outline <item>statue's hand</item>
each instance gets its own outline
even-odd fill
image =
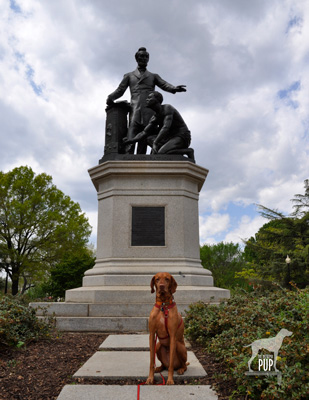
[[[134,140],[130,139],[126,137],[124,138],[123,139],[123,144],[125,144],[125,145],[134,143]]]
[[[152,146],[153,153],[156,154],[158,153],[158,144],[157,144],[154,142]]]
[[[180,85],[176,86],[176,91],[179,92],[186,92],[186,85]]]
[[[113,105],[114,103],[115,102],[111,99],[110,98],[109,96],[106,101],[107,105]]]

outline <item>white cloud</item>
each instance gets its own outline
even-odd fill
[[[242,244],[244,240],[250,239],[250,237],[254,236],[263,225],[268,222],[265,218],[259,216],[252,218],[246,215],[243,215],[240,220],[236,228],[230,231],[225,237],[223,241],[226,242],[232,242]]]
[[[229,226],[230,218],[228,214],[221,214],[215,213],[208,216],[199,216],[200,243],[212,243],[213,237],[223,232],[226,232]]]

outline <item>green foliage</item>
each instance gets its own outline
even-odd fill
[[[241,272],[237,272],[235,273],[235,277],[240,277],[245,279],[249,281],[253,279],[258,278],[258,274],[255,272],[253,268],[243,268]]]
[[[305,194],[296,194],[294,199],[292,199],[294,211],[290,216],[286,216],[277,210],[273,210],[261,205],[259,206],[261,215],[270,221],[263,225],[254,237],[250,238],[246,243],[244,254],[247,262],[256,275],[265,280],[275,280],[285,287],[290,288],[292,281],[302,288],[309,284],[309,179],[305,180]],[[285,261],[288,254],[292,262],[288,265]]]
[[[3,296],[0,300],[0,345],[9,346],[21,347],[31,341],[44,338],[50,338],[54,329],[54,325],[52,319],[47,321],[40,320],[36,317],[35,310],[24,303],[19,299],[8,296]]]
[[[18,167],[7,173],[0,172],[0,253],[10,257],[12,261],[8,269],[9,276],[12,281],[12,294],[17,294],[19,287],[20,276],[26,281],[36,282],[45,278],[48,270],[62,259],[64,254],[76,251],[86,246],[91,230],[87,219],[81,211],[80,206],[65,195],[52,184],[52,178],[44,173],[36,175],[30,167]]]
[[[187,337],[201,344],[209,352],[216,354],[219,360],[224,362],[226,369],[226,374],[221,376],[222,379],[234,379],[237,387],[234,393],[234,399],[244,396],[249,399],[305,399],[308,393],[309,363],[309,339],[308,320],[309,288],[302,290],[298,289],[294,291],[279,290],[266,294],[258,290],[245,294],[236,294],[229,301],[218,306],[199,303],[191,306],[186,316],[186,333]],[[258,339],[275,336],[283,328],[293,331],[293,336],[285,338],[279,352],[277,367],[282,373],[282,385],[278,386],[275,376],[246,376],[245,373],[248,369],[248,361],[251,356],[251,348],[245,346]],[[253,370],[257,370],[257,356],[252,365]]]
[[[303,216],[309,212],[309,179],[304,180],[305,194],[296,194],[294,198],[295,199],[292,199],[294,211],[293,215],[298,217],[302,217]]]
[[[46,282],[43,282],[43,283],[36,285],[35,286],[30,288],[24,295],[23,293],[23,298],[27,300],[29,302],[39,301],[40,302],[46,302],[51,301],[49,302],[54,302],[55,300],[51,295],[50,297],[48,291],[47,287]]]
[[[309,179],[305,180],[305,194],[296,194],[294,199],[292,199],[294,211],[289,217],[280,212],[260,205],[260,214],[269,221],[261,227],[255,235],[245,242],[244,256],[247,262],[247,266],[251,272],[250,280],[258,278],[264,282],[271,281],[275,281],[287,288],[291,288],[291,282],[296,283],[298,287],[303,288],[309,284]],[[288,254],[291,260],[289,264],[284,261]],[[238,276],[246,277],[246,272],[244,269],[243,274],[238,274]]]
[[[244,256],[239,244],[221,242],[213,245],[204,244],[200,250],[200,255],[203,267],[211,271],[214,279],[215,286],[226,288],[233,288],[237,286],[247,287],[246,280],[242,277],[236,277],[235,273],[243,270],[246,266]]]
[[[60,298],[64,297],[66,290],[82,286],[82,281],[85,271],[92,268],[95,262],[95,259],[87,249],[83,251],[73,255],[69,254],[63,257],[63,260],[52,269],[50,273],[50,278],[43,288],[48,295],[55,298],[60,297]]]
[[[300,287],[305,287],[309,282],[309,212],[301,218],[283,217],[280,213],[278,218],[271,221],[262,226],[255,236],[247,241],[244,254],[251,267],[262,279],[275,280],[286,287],[290,287],[290,282],[293,281]],[[288,265],[285,261],[288,254],[292,262]]]

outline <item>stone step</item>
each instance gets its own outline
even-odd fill
[[[149,334],[128,334],[114,335],[110,334],[99,347],[99,351],[121,351],[125,350],[126,351],[149,351]]]
[[[123,386],[117,385],[66,385],[62,390],[57,400],[116,400],[137,400],[137,386],[133,385],[127,385]],[[150,386],[142,385],[140,388],[140,400],[156,400],[160,399],[169,400],[186,400],[190,399],[195,400],[217,400],[218,398],[212,389],[207,385],[190,385],[186,386],[182,385],[166,386]]]
[[[47,309],[47,315],[55,315],[57,322],[58,329],[65,331],[94,332],[122,332],[147,331],[148,327],[148,317],[155,301],[155,294],[150,293],[150,287],[146,286],[97,286],[95,287],[83,287],[66,291],[66,302],[52,303],[32,303],[29,305],[37,309],[37,313],[41,318],[45,315],[42,307]],[[213,287],[179,286],[175,295],[175,301],[180,312],[185,315],[184,311],[189,308],[190,304],[200,301],[217,304],[229,298],[229,291],[224,289]]]
[[[155,300],[155,296],[151,292],[149,286],[96,286],[94,287],[82,287],[66,291],[66,302],[71,303],[102,303],[107,304],[118,303],[122,303],[126,304],[131,303],[145,303],[152,304]],[[218,302],[228,299],[230,294],[228,290],[215,287],[183,286],[179,286],[174,296],[176,303],[183,304],[190,304],[197,301],[210,302]]]
[[[106,333],[111,332],[148,332],[148,317],[56,317],[56,324],[57,328],[61,331],[74,332],[104,332]]]
[[[121,303],[115,304],[107,304],[99,303],[95,304],[83,303],[48,302],[47,302],[43,302],[39,303],[30,303],[30,306],[36,309],[36,314],[39,316],[48,315],[52,315],[54,314],[59,317],[68,317],[66,316],[75,317],[129,317],[133,316],[138,317],[148,317],[153,306],[153,303],[137,303],[125,304]],[[184,311],[188,306],[185,304],[177,304],[178,309],[181,314],[185,315]]]
[[[149,288],[152,277],[155,274],[140,274],[136,275],[132,274],[130,275],[120,274],[116,275],[108,274],[100,275],[84,276],[83,281],[83,287],[98,286],[117,286],[121,285],[138,286],[146,286]],[[188,275],[174,275],[177,282],[178,286],[200,286],[213,287],[213,278],[210,274],[208,275]],[[96,272],[95,269],[90,271]],[[203,272],[206,270],[202,270]]]
[[[72,376],[75,378],[79,378],[104,379],[104,381],[112,380],[113,381],[117,380],[122,381],[128,379],[137,379],[146,380],[149,372],[150,356],[149,351],[98,351]],[[192,379],[204,378],[207,374],[192,351],[188,351],[188,361],[190,364],[183,375],[178,375],[176,370],[174,373],[174,381],[177,382]],[[164,370],[162,374],[166,379],[167,377],[168,370]],[[156,380],[160,381],[161,379],[160,374],[155,374]],[[156,365],[162,364],[156,359]]]
[[[122,334],[120,335],[109,335],[100,346],[98,350],[105,351],[149,351],[149,334]],[[185,344],[187,349],[191,349],[191,344],[185,340]]]

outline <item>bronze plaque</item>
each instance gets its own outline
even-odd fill
[[[131,246],[165,246],[165,207],[132,207],[132,227]]]

